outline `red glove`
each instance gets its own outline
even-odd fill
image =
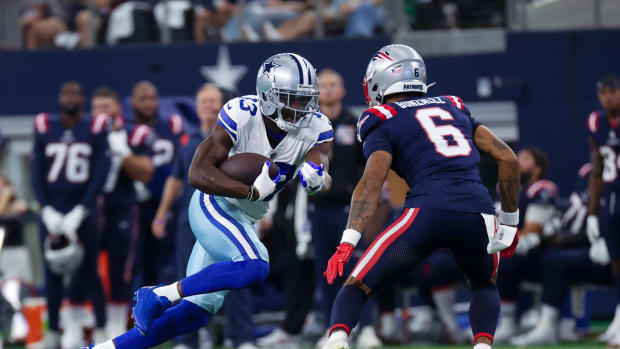
[[[343,267],[350,259],[354,250],[354,246],[348,243],[341,243],[337,248],[337,249],[333,256],[329,259],[327,269],[324,273],[328,284],[332,285],[338,274],[338,275],[343,277]]]
[[[512,244],[507,248],[501,251],[500,252],[500,257],[503,258],[508,258],[512,257],[518,244],[519,240],[519,234],[517,233],[514,238]]]

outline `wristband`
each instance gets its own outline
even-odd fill
[[[508,225],[510,226],[514,226],[518,225],[519,221],[519,211],[517,208],[517,211],[513,212],[505,212],[502,210],[499,211],[499,220],[500,224]]]
[[[361,237],[361,233],[353,229],[345,229],[343,233],[342,238],[340,243],[347,243],[356,246],[359,241]]]

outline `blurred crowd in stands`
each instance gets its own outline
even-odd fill
[[[90,47],[102,45],[118,45],[148,42],[161,42],[165,43],[193,41],[199,43],[214,41],[232,42],[239,41],[278,41],[330,35],[344,35],[348,37],[365,37],[404,29],[395,27],[395,17],[402,17],[404,12],[407,29],[434,29],[503,26],[505,1],[479,0],[456,1],[452,0],[24,0],[20,20],[22,44],[25,49]]]

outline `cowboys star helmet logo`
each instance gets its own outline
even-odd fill
[[[271,73],[271,71],[276,69],[276,68],[281,66],[282,65],[273,62],[273,60],[265,63],[264,66],[263,74],[267,74]]]

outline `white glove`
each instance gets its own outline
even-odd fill
[[[280,178],[280,170],[274,179],[270,179],[269,172],[270,162],[266,161],[258,177],[254,180],[253,186],[258,192],[259,196],[256,198],[249,195],[248,200],[252,201],[263,200],[274,192],[277,184]]]
[[[41,213],[41,218],[46,228],[50,234],[59,234],[61,231],[61,225],[63,217],[62,214],[57,211],[51,206],[47,205],[42,208]]]
[[[601,238],[591,244],[589,251],[589,257],[594,263],[602,265],[606,265],[610,262],[610,258],[606,243],[604,238]]]
[[[501,210],[499,212],[499,225],[495,234],[490,240],[487,246],[487,253],[492,255],[493,254],[503,250],[511,246],[516,235],[517,231],[517,227],[519,220],[519,211],[508,213]]]
[[[525,255],[531,250],[536,247],[540,245],[541,241],[540,236],[536,233],[525,234],[521,235],[517,246],[514,252],[520,255]]]
[[[108,133],[108,140],[110,149],[113,154],[123,159],[132,154],[131,148],[129,146],[127,140],[127,135],[125,130],[120,130],[118,131],[113,131]]]
[[[597,241],[600,236],[599,222],[598,217],[597,215],[588,215],[586,221],[586,230],[587,236],[591,244],[593,244]]]
[[[300,178],[302,185],[305,190],[309,195],[313,195],[321,191],[324,181],[323,171],[324,167],[323,164],[317,165],[310,161],[303,163],[302,167],[297,171]]]
[[[61,225],[61,231],[66,234],[69,239],[76,239],[78,229],[84,219],[88,215],[88,211],[83,205],[77,205],[64,216]]]
[[[493,254],[501,251],[511,246],[517,232],[517,228],[516,227],[500,224],[496,233],[496,234],[487,245],[487,250],[488,254]]]

